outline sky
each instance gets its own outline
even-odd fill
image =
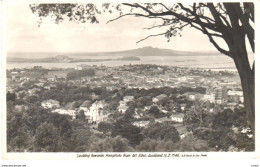
[[[188,51],[216,51],[215,47],[210,43],[207,37],[197,30],[190,28],[185,29],[182,33],[182,37],[173,37],[169,43],[164,36],[150,38],[140,43],[136,44],[137,41],[149,35],[160,33],[162,29],[146,30],[144,28],[157,24],[155,20],[151,19],[132,17],[126,17],[106,24],[107,21],[116,17],[116,14],[108,14],[99,16],[100,24],[92,24],[88,23],[82,24],[76,24],[75,22],[65,21],[63,23],[57,24],[49,18],[44,19],[43,23],[38,28],[38,18],[31,11],[28,3],[9,3],[6,7],[6,51],[9,52],[101,52],[125,50],[134,49],[149,46],[168,49]]]

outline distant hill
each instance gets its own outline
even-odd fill
[[[109,52],[105,52],[87,53],[81,53],[69,54],[71,55],[75,55],[94,56],[110,56],[108,55],[115,56],[136,56],[140,57],[145,56],[213,56],[220,55],[220,53],[218,52],[193,52],[179,51],[167,49],[164,49],[156,48],[148,46],[149,47],[144,47],[136,49],[121,51]]]
[[[154,48],[155,47],[146,46],[148,47],[144,47],[136,49],[120,51],[108,52],[92,52],[94,53],[88,52],[67,52],[60,53],[50,52],[21,52],[23,53],[15,52],[10,52],[7,57],[11,58],[34,58],[32,59],[41,58],[49,58],[51,57],[57,59],[62,59],[67,58],[71,56],[76,56],[77,58],[87,56],[107,56],[128,57],[135,57],[154,56],[216,56],[220,55],[220,53],[216,51],[200,52],[194,52],[180,51],[168,49]]]

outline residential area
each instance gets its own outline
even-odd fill
[[[97,151],[139,151],[143,152],[152,151],[249,151],[254,149],[251,130],[246,127],[243,93],[237,73],[228,71],[213,71],[206,69],[142,64],[138,65],[127,65],[115,67],[100,66],[78,65],[73,68],[59,68],[47,69],[37,66],[30,68],[7,70],[7,124],[8,128],[7,137],[9,151],[68,151],[72,152]],[[18,126],[18,122],[22,122],[22,126]],[[121,145],[117,145],[119,141]]]

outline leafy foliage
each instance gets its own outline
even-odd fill
[[[144,130],[143,132],[145,137],[152,139],[158,140],[162,140],[176,142],[180,140],[179,134],[175,127],[170,125],[163,124],[159,124],[157,123],[145,129]]]
[[[73,71],[68,73],[66,78],[68,79],[66,80],[74,80],[82,78],[82,77],[93,76],[95,75],[95,71],[93,69],[89,69],[87,70]]]
[[[141,129],[129,123],[122,120],[118,120],[113,126],[112,132],[112,136],[118,136],[118,135],[129,140],[129,144],[133,146],[139,144],[143,137],[140,133],[141,131]]]

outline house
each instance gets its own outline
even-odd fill
[[[43,87],[44,83],[40,82],[41,83],[35,83],[34,85],[38,86],[39,87]]]
[[[187,77],[180,77],[176,79],[180,82],[184,82],[187,81]]]
[[[29,96],[37,95],[36,94],[37,92],[41,90],[38,88],[32,88],[34,89],[29,89],[28,92]]]
[[[185,115],[182,113],[178,113],[180,114],[175,114],[171,115],[171,120],[175,122],[183,122],[183,119]]]
[[[91,105],[91,106],[88,111],[84,112],[89,121],[94,123],[98,123],[105,120],[106,116],[107,118],[106,114],[104,114],[103,108],[104,108],[106,104],[104,103],[106,102],[101,101],[97,101],[95,102]]]
[[[128,106],[124,105],[119,105],[118,108],[117,108],[120,113],[124,114],[128,108]]]
[[[28,106],[22,105],[15,105],[15,111],[21,111],[29,109],[28,108]]]
[[[248,133],[252,132],[250,128],[248,127],[243,127],[243,130],[242,128],[241,133]]]
[[[123,100],[124,101],[127,103],[128,102],[134,100],[134,96],[125,96]]]
[[[59,101],[54,100],[50,99],[49,100],[43,101],[41,104],[42,107],[46,109],[59,108],[60,106],[60,105]]]
[[[204,101],[208,101],[212,103],[216,102],[215,101],[215,94],[206,94],[204,95],[202,100]]]
[[[166,114],[170,111],[165,110],[159,110],[163,113]]]
[[[184,94],[189,100],[195,101],[197,99],[202,99],[203,97],[203,95],[199,93],[193,92],[188,92]]]
[[[122,100],[120,101],[119,102],[120,107],[121,105],[124,106],[122,105],[127,105],[125,101]]]
[[[81,70],[93,68],[89,65],[85,64],[80,64],[82,65],[77,65],[75,68],[75,70]]]
[[[137,121],[132,123],[134,124],[132,125],[139,127],[147,127],[150,122],[151,121]]]
[[[164,94],[160,94],[162,95],[159,95],[153,98],[152,101],[153,103],[157,103],[159,101],[167,97],[168,96]]]
[[[70,110],[60,109],[56,109],[52,111],[52,113],[56,113],[64,115],[68,115],[72,117],[72,119],[76,119],[76,111],[74,110]]]
[[[23,96],[27,94],[28,93],[24,90],[22,90],[20,91],[15,93],[17,98],[18,98],[18,99],[23,97]],[[11,93],[13,92],[8,91]]]
[[[134,118],[138,119],[142,117],[146,114],[147,110],[146,112],[145,110],[141,108],[137,108],[136,110],[135,108],[135,111],[133,115]]]
[[[186,106],[186,104],[180,104],[182,112],[183,110],[184,112],[184,110]]]
[[[163,118],[159,118],[155,119],[155,122],[160,123],[168,123],[172,122],[172,120],[166,117],[161,117]]]
[[[181,139],[185,138],[187,135],[192,134],[192,132],[188,132],[185,126],[180,126],[179,125],[175,126],[175,127],[178,132]]]
[[[227,92],[228,96],[239,95],[239,96],[243,96],[243,91],[232,91],[230,90]]]

